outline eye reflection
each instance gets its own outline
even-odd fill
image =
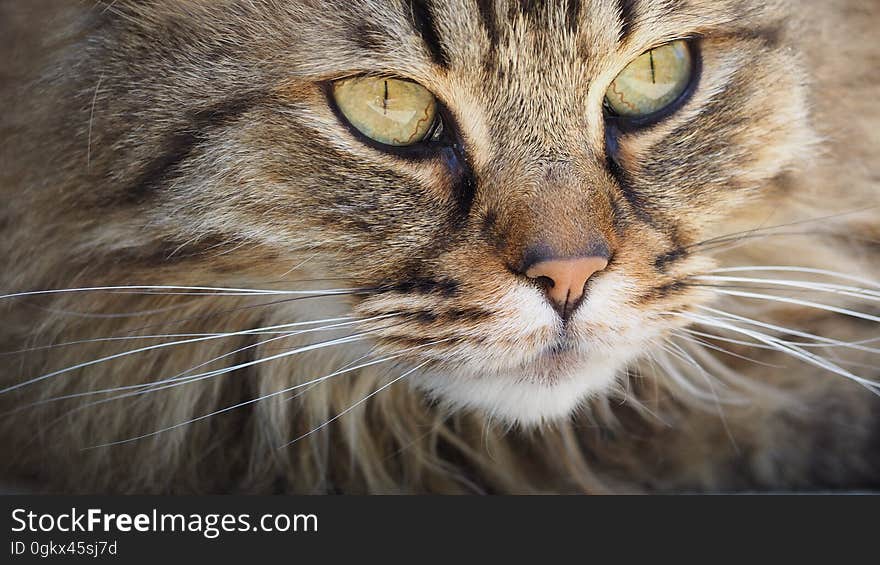
[[[417,83],[400,79],[376,77],[355,77],[334,82],[332,93],[339,110],[352,126],[366,136],[380,143],[392,146],[410,146],[425,140],[431,132],[437,119],[437,101],[432,93]]]
[[[693,57],[686,41],[678,40],[648,51],[629,64],[613,81],[606,93],[606,104],[616,115],[635,118],[648,116],[663,110],[678,100],[690,83],[693,73]]]

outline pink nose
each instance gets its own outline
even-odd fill
[[[567,315],[582,297],[586,283],[594,274],[605,269],[608,264],[607,258],[598,256],[591,256],[578,258],[545,260],[533,265],[526,270],[526,276],[533,279],[545,278],[549,280],[550,284],[547,290],[548,297],[563,314]]]

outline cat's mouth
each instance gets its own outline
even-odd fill
[[[574,371],[583,371],[590,363],[590,356],[575,341],[569,334],[561,334],[557,340],[541,349],[528,362],[521,364],[520,371],[525,375],[532,375],[532,379],[550,384],[564,378],[570,377]]]
[[[359,305],[358,313],[367,318],[381,317],[365,326],[378,329],[372,334],[382,353],[404,359],[416,369],[406,379],[436,400],[455,408],[470,408],[489,413],[506,421],[529,425],[567,417],[583,402],[612,388],[626,366],[641,356],[668,327],[666,318],[648,315],[645,308],[634,306],[630,297],[639,287],[638,282],[614,270],[596,279],[584,301],[565,320],[533,286],[515,286],[504,293],[494,295],[491,305],[466,301],[474,292],[438,297],[436,293],[392,293],[375,296]]]
[[[536,361],[541,362],[556,362],[569,361],[574,358],[579,358],[584,356],[579,352],[571,337],[566,334],[562,334],[556,341],[540,350],[536,357]]]
[[[509,357],[517,354],[509,351],[507,356],[472,356],[465,363],[439,364],[424,373],[414,375],[413,382],[436,399],[446,402],[454,407],[463,407],[486,411],[507,422],[528,426],[566,417],[586,398],[609,387],[615,378],[621,360],[609,355],[603,355],[571,336],[562,334],[556,337],[550,343],[530,352],[524,351],[516,364],[509,364]]]

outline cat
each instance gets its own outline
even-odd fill
[[[76,2],[0,2],[3,101],[0,237],[2,308],[0,394],[3,476],[52,493],[614,493],[848,489],[874,489],[878,481],[880,266],[880,114],[877,110],[880,4],[860,1],[478,0],[127,0]]]

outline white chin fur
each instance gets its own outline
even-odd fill
[[[506,423],[523,427],[536,427],[549,422],[566,418],[573,414],[582,403],[592,396],[607,391],[614,382],[619,364],[610,360],[599,360],[581,366],[549,383],[528,375],[458,375],[439,371],[420,374],[412,381],[416,386],[425,391],[433,398],[455,410],[474,409]]]
[[[542,335],[545,351],[558,337],[558,316],[535,288],[513,289],[498,302],[499,311],[506,313],[505,322],[489,332],[503,337],[500,343],[489,348],[495,355],[476,346],[447,357],[448,367],[412,373],[408,380],[435,400],[453,410],[475,410],[493,419],[527,428],[570,417],[589,399],[609,392],[626,366],[644,353],[645,348],[662,332],[658,323],[646,323],[645,313],[626,305],[626,298],[637,286],[625,277],[613,273],[599,278],[570,324],[577,330],[569,337],[576,341],[574,350],[556,359],[536,359],[535,344],[529,349],[509,346],[521,338],[525,343]],[[601,327],[590,327],[593,320],[605,320]]]

